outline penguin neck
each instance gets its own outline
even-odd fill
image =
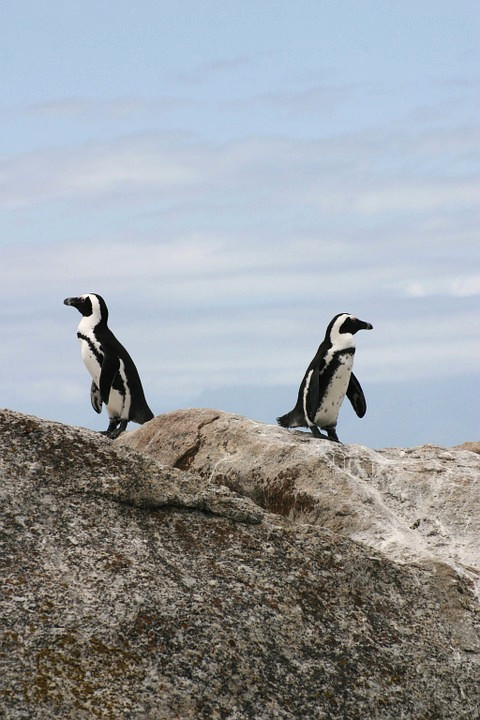
[[[77,329],[77,333],[87,335],[98,329],[106,329],[107,325],[105,321],[93,315],[83,316],[81,319]]]
[[[350,333],[342,333],[334,332],[330,337],[330,341],[331,349],[335,351],[348,350],[348,349],[355,350],[355,340],[354,336]]]

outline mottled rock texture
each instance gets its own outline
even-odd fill
[[[211,483],[226,485],[270,512],[285,516],[297,523],[309,523],[335,531],[378,549],[393,559],[403,562],[429,560],[446,562],[478,582],[480,567],[480,457],[469,450],[426,446],[409,449],[392,448],[379,451],[356,445],[345,445],[314,439],[310,433],[294,432],[252,421],[243,417],[206,409],[202,410],[183,410],[160,416],[133,432],[123,435],[117,442],[139,449],[167,465],[196,472]]]
[[[192,411],[160,417],[114,443],[91,432],[3,410],[0,414],[1,570],[0,716],[8,719],[85,718],[183,720],[363,720],[367,718],[401,720],[478,720],[480,653],[477,600],[473,592],[475,554],[467,555],[467,528],[476,521],[459,487],[473,493],[480,458],[474,453],[433,448],[378,453],[384,473],[372,472],[373,452],[356,446],[315,446],[305,437],[212,411]],[[408,472],[415,452],[428,454],[424,477],[412,475],[425,499],[412,532],[428,538],[426,525],[439,512],[448,551],[435,542],[403,542],[407,520],[387,500],[391,477]],[[397,514],[400,531],[394,542],[376,537],[385,533]],[[371,504],[381,495],[386,505],[379,520]],[[464,527],[443,508],[448,496]],[[287,472],[275,486],[270,463]],[[392,489],[393,503],[403,506],[399,488]],[[311,455],[316,457],[318,476],[308,470]],[[435,477],[444,501],[429,487]],[[328,480],[329,471],[338,477],[338,490]],[[404,494],[405,509],[414,504],[414,497]],[[241,447],[250,435],[250,450]]]

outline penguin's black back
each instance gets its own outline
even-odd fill
[[[320,345],[314,357],[306,370],[298,391],[297,401],[293,409],[288,413],[277,418],[277,422],[284,427],[309,427],[304,410],[304,394],[306,382],[309,375],[312,370],[320,372],[325,364],[325,356],[331,344],[327,336]]]
[[[304,397],[305,385],[308,377],[312,371],[316,374],[317,379],[316,383],[310,383],[309,391],[307,395],[307,410],[309,418],[312,422],[325,391],[329,384],[332,376],[338,365],[334,358],[325,370],[325,356],[331,346],[331,342],[325,338],[320,345],[314,357],[310,363],[305,373],[299,389],[297,400],[296,408],[300,409],[304,418],[305,426],[308,426],[307,420],[304,413]],[[317,391],[313,390],[314,385],[316,385]]]
[[[128,352],[115,336],[105,323],[98,324],[94,331],[102,347],[104,354],[104,358],[110,355],[119,358],[123,361],[131,399],[129,415],[129,420],[141,424],[151,420],[154,416],[147,403],[137,368]],[[117,389],[116,380],[114,379],[112,386]]]

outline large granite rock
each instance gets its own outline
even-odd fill
[[[478,719],[478,681],[480,670],[478,604],[470,578],[455,548],[447,565],[429,546],[423,559],[407,545],[403,565],[365,542],[351,540],[345,519],[334,529],[320,526],[321,518],[310,501],[294,510],[295,484],[302,474],[302,462],[295,477],[284,476],[284,501],[279,487],[270,497],[260,471],[269,472],[267,457],[288,458],[292,441],[303,459],[310,453],[308,440],[234,417],[193,411],[179,418],[198,426],[189,443],[187,422],[175,427],[174,416],[159,418],[113,443],[94,433],[3,410],[0,414],[1,573],[0,715],[8,719],[86,718],[174,720],[393,719]],[[192,473],[206,448],[203,437],[220,422],[223,429],[223,473],[227,482],[226,456],[235,467],[237,428],[260,436],[249,493],[238,480],[241,495],[227,488],[213,472]],[[346,470],[354,478],[365,448],[329,448],[320,451],[336,473],[341,452]],[[128,446],[151,430],[146,449],[171,451],[170,468]],[[339,518],[348,518],[347,487],[340,477],[337,508]],[[452,493],[456,482],[477,455],[459,451],[463,465],[456,474],[452,459]],[[365,532],[372,516],[370,495],[365,491],[366,520],[357,519],[358,532]],[[433,464],[447,462],[434,456],[448,451],[431,449]],[[352,499],[352,520],[361,513]],[[174,445],[181,450],[174,460]]]
[[[357,445],[343,445],[315,439],[310,433],[294,432],[252,421],[240,416],[207,409],[203,410],[182,410],[160,416],[133,432],[122,435],[117,442],[141,450],[167,465],[196,472],[211,483],[224,485],[254,500],[256,504],[273,513],[288,517],[296,523],[316,524],[371,546],[399,562],[431,560],[445,562],[478,583],[480,570],[480,456],[464,449],[448,449],[431,445],[409,449],[394,448],[376,451]]]

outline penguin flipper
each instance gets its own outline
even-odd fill
[[[120,366],[120,362],[118,357],[112,354],[105,354],[100,375],[99,384],[100,393],[102,401],[107,405],[109,400],[110,392],[113,383]]]
[[[99,388],[97,386],[94,381],[92,381],[90,395],[91,403],[93,408],[96,412],[100,414],[102,410],[102,400]]]
[[[352,405],[355,412],[360,419],[365,415],[367,408],[366,400],[362,389],[359,382],[352,372],[346,394]]]
[[[311,422],[308,424],[315,424],[314,419],[320,404],[320,371],[318,367],[313,367],[309,376],[307,375],[308,390],[305,405],[305,410],[306,418]]]

